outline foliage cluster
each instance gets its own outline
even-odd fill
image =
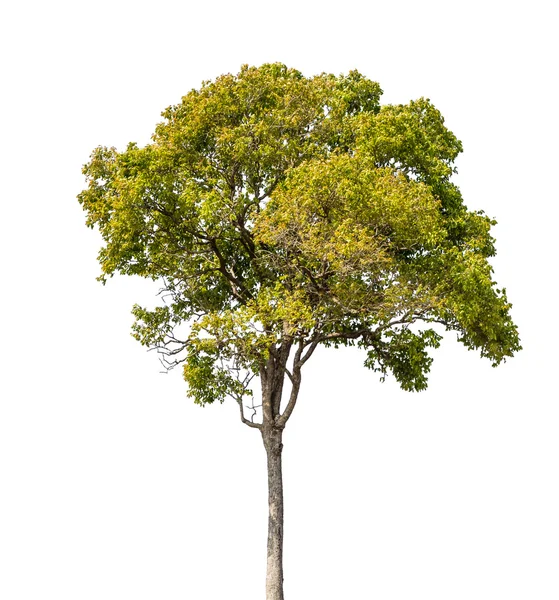
[[[430,101],[424,98],[404,105],[380,105],[381,87],[355,71],[341,77],[328,74],[307,77],[278,63],[244,68],[236,75],[224,75],[185,95],[180,103],[165,110],[151,142],[143,148],[131,143],[124,151],[103,147],[96,148],[84,170],[89,186],[79,195],[90,227],[98,226],[105,243],[99,254],[103,278],[119,273],[161,280],[167,303],[152,310],[135,306],[133,335],[144,345],[161,349],[170,365],[182,363],[190,395],[201,405],[232,396],[242,403],[254,375],[265,379],[271,364],[279,368],[298,387],[301,367],[318,345],[357,345],[365,350],[365,365],[385,375],[390,371],[405,390],[424,390],[431,361],[427,348],[439,345],[440,334],[433,329],[435,323],[455,332],[467,348],[476,348],[496,365],[520,348],[505,291],[497,289],[488,260],[496,252],[489,228],[495,223],[482,213],[469,211],[451,178],[461,145]],[[182,338],[177,332],[183,323],[189,330]],[[290,367],[290,351],[296,350]]]

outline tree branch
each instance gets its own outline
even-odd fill
[[[245,418],[241,399],[236,399],[237,403],[239,404],[241,421],[247,426],[261,430],[262,429],[262,425],[261,424],[252,422]]]
[[[302,367],[303,363],[304,365],[312,355],[317,347],[320,341],[319,339],[314,339],[308,346],[307,352],[300,358],[297,364],[297,366]]]
[[[217,245],[216,238],[209,239],[210,246],[218,260],[220,265],[218,270],[223,274],[230,283],[231,290],[236,299],[242,304],[246,304],[246,298],[238,292],[241,290],[250,299],[252,296],[240,279],[237,278],[232,270],[228,268],[225,260]]]
[[[292,386],[290,397],[287,405],[283,413],[276,418],[276,426],[283,428],[293,412],[299,393],[301,381],[301,356],[305,346],[304,342],[302,339],[299,344],[293,359],[293,372],[291,380]]]
[[[284,322],[284,334],[274,366],[273,385],[272,389],[273,397],[273,403],[272,407],[273,413],[273,417],[276,418],[280,414],[281,402],[285,370],[293,342],[290,336],[285,331],[286,326]]]

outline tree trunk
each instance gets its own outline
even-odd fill
[[[282,471],[281,457],[282,453],[282,429],[265,427],[262,432],[263,439],[267,454],[269,515],[268,526],[267,557],[266,592],[266,600],[283,600],[283,494]]]

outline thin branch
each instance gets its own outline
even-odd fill
[[[343,340],[356,339],[364,335],[373,333],[369,328],[363,328],[355,331],[341,332],[335,332],[319,336],[311,342],[309,350],[313,349],[312,350],[309,355],[304,358],[306,362],[318,344],[325,341],[339,340]]]
[[[293,383],[293,375],[291,372],[288,368],[284,366],[282,368],[284,372],[288,377],[291,383]]]
[[[284,333],[279,350],[275,358],[273,366],[273,385],[272,389],[273,397],[273,406],[272,404],[273,417],[276,418],[280,413],[282,392],[283,392],[284,375],[286,366],[288,361],[293,341],[286,329],[287,325],[284,322]]]
[[[215,237],[208,242],[218,260],[220,265],[219,270],[226,278],[230,283],[231,290],[236,299],[242,304],[246,304],[246,299],[239,291],[239,290],[249,298],[251,298],[251,294],[246,288],[240,279],[238,279],[232,269],[228,268],[225,260],[217,245]]]
[[[261,424],[252,422],[245,418],[243,408],[242,402],[240,399],[236,399],[239,405],[240,409],[240,413],[241,421],[247,426],[261,430],[262,429],[262,425]]]
[[[263,407],[262,406],[262,404],[254,406],[253,402],[251,406],[245,405],[246,408],[254,411],[250,418],[251,422],[254,422],[254,417],[256,416],[257,412],[257,408]]]
[[[297,366],[302,367],[308,360],[312,355],[319,344],[320,340],[319,339],[315,339],[309,343],[307,343],[308,347],[307,351],[305,353],[299,360],[297,364]]]
[[[301,382],[301,356],[305,346],[304,342],[301,340],[298,346],[293,359],[293,366],[292,387],[288,403],[283,413],[276,418],[276,425],[280,427],[284,427],[291,415],[294,409],[297,400]]]

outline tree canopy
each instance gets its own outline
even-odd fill
[[[150,143],[142,148],[132,143],[123,151],[105,147],[96,148],[84,170],[89,186],[78,196],[91,227],[97,226],[105,242],[99,254],[103,281],[115,273],[145,277],[162,282],[164,302],[152,310],[135,305],[133,334],[144,346],[160,348],[169,364],[182,364],[189,395],[202,405],[231,396],[239,402],[244,423],[260,428],[243,414],[244,397],[251,395],[251,379],[258,376],[271,399],[262,416],[282,427],[292,412],[301,380],[301,368],[319,345],[362,347],[366,366],[385,375],[391,372],[405,390],[424,390],[432,360],[428,352],[441,341],[441,326],[456,332],[460,341],[497,365],[521,347],[504,288],[498,290],[489,260],[496,252],[490,229],[496,223],[481,212],[469,211],[451,178],[462,143],[446,128],[440,112],[426,99],[381,107],[379,85],[355,71],[339,76],[328,74],[308,77],[281,64],[267,64],[258,68],[244,66],[237,75],[224,75],[185,95],[180,103],[165,110]],[[280,407],[284,375],[291,379],[292,391],[283,412]]]

